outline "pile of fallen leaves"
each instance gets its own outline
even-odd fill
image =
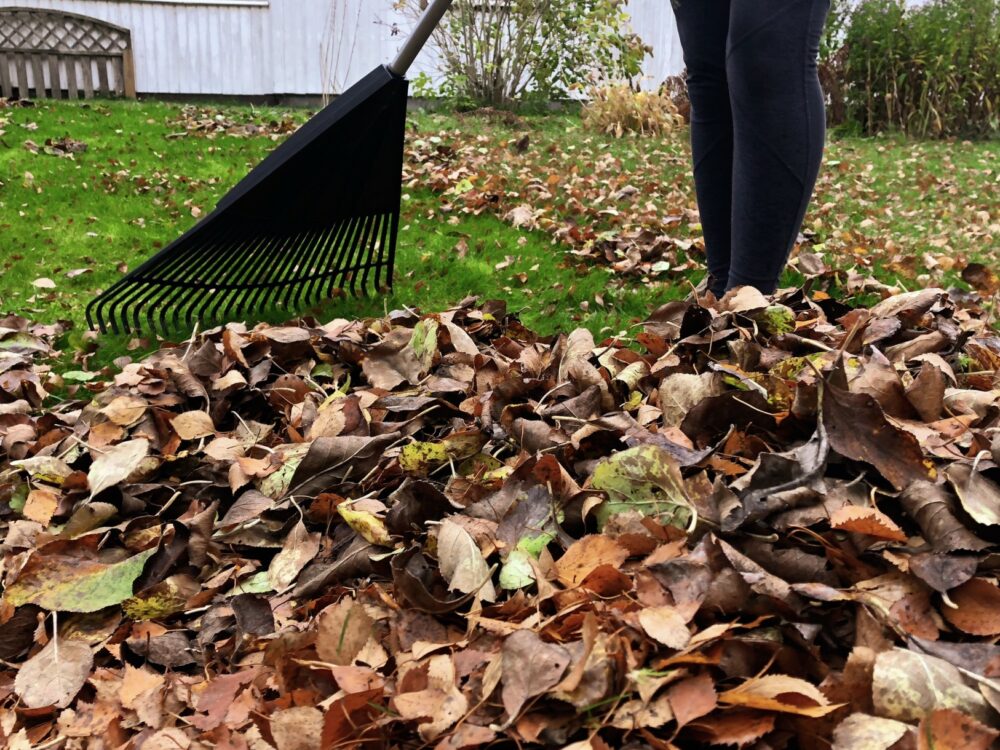
[[[263,121],[251,111],[240,121],[234,120],[232,110],[224,110],[196,105],[185,105],[177,115],[169,120],[169,126],[180,129],[168,138],[179,138],[191,136],[213,139],[220,135],[246,138],[253,137],[266,137],[275,141],[282,140],[296,131],[300,124],[290,114],[282,116],[280,120],[274,119]]]
[[[58,380],[43,364],[56,331],[10,317],[0,325],[0,483],[4,589],[0,613],[0,733],[8,747],[265,748],[529,747],[592,748],[989,748],[1000,724],[1000,595],[999,339],[982,310],[933,288],[888,298],[870,309],[852,309],[821,293],[796,290],[768,299],[746,288],[717,301],[673,302],[656,311],[631,340],[596,341],[586,329],[545,339],[524,328],[498,303],[469,301],[436,316],[401,310],[375,320],[216,329],[110,374],[65,373],[59,398],[45,396]]]

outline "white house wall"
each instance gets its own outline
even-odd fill
[[[393,8],[394,0],[142,0],[0,0],[0,6],[37,7],[83,14],[132,30],[137,90],[142,93],[163,94],[248,95],[337,93],[380,63],[392,58],[405,38],[410,21]],[[647,62],[645,74],[652,85],[681,70],[682,65],[673,16],[668,0],[631,0],[629,6],[635,29],[656,52]],[[416,72],[436,73],[434,50],[430,48],[417,63]]]

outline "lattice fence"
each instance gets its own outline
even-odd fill
[[[135,97],[135,82],[131,35],[128,30],[84,16],[51,10],[9,7],[0,9],[0,96],[11,98],[92,98],[96,96],[118,96]]]

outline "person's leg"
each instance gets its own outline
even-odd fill
[[[688,77],[687,82],[691,104],[691,137],[696,190],[708,260],[708,270],[712,277],[711,290],[720,297],[727,287],[730,261],[733,155],[733,125],[725,63],[731,0],[677,0],[675,11]]]
[[[765,293],[773,293],[798,235],[820,170],[825,140],[825,105],[816,65],[820,40],[831,0],[732,0],[727,58],[727,70],[733,113],[735,138],[733,179],[732,254],[728,288],[751,284]]]

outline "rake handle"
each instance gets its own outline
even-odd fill
[[[394,61],[390,64],[389,69],[395,74],[401,77],[405,76],[416,58],[440,23],[446,13],[452,4],[454,0],[433,0],[420,19],[412,34],[403,47]]]

